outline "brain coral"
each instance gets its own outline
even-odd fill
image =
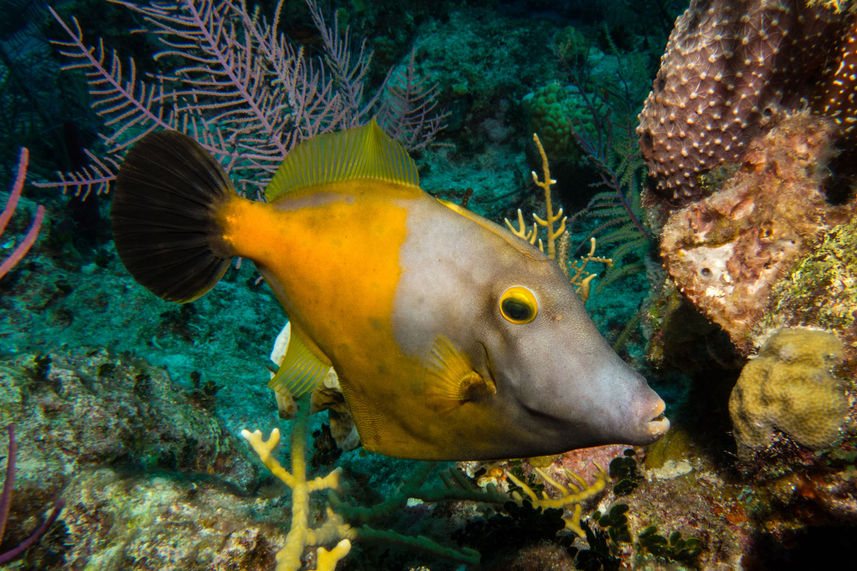
[[[768,446],[772,442],[776,431],[784,433],[797,443],[812,449],[818,449],[831,445],[838,437],[848,414],[849,404],[845,389],[841,381],[830,372],[839,363],[842,353],[842,342],[835,335],[823,331],[804,328],[785,328],[777,331],[763,346],[757,358],[748,362],[731,394],[729,407],[739,454],[745,457]]]
[[[796,110],[807,106],[831,119],[842,128],[842,135],[850,137],[857,118],[857,102],[854,97],[857,57],[857,16],[851,11],[842,11],[820,4],[809,6],[802,0],[783,2],[779,0],[692,0],[689,8],[677,21],[661,60],[661,66],[640,116],[637,131],[653,184],[646,201],[680,205],[705,193],[698,176],[723,163],[740,159],[749,141],[765,129],[769,116],[779,110]]]

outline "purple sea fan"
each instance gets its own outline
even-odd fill
[[[102,137],[106,150],[102,157],[86,151],[94,163],[79,171],[59,174],[60,181],[39,185],[59,188],[85,198],[90,192],[107,193],[126,149],[150,131],[173,128],[189,135],[220,160],[228,172],[249,194],[263,189],[288,151],[298,142],[318,134],[355,126],[377,115],[388,132],[409,134],[404,143],[415,149],[428,143],[443,126],[443,115],[435,112],[433,90],[411,80],[413,65],[407,73],[406,90],[389,75],[371,97],[364,94],[371,56],[363,42],[356,54],[352,52],[347,29],[341,35],[336,17],[332,26],[327,25],[316,0],[305,0],[322,41],[323,57],[311,57],[276,31],[282,0],[271,21],[249,11],[244,0],[188,0],[144,3],[125,0],[109,0],[143,16],[145,28],[139,32],[154,34],[163,49],[153,56],[158,62],[177,62],[173,68],[140,79],[133,58],[125,65],[115,51],[105,48],[101,40],[95,48],[88,45],[76,18],[67,23],[51,8],[51,12],[70,39],[53,43],[71,60],[66,69],[81,69],[86,75],[95,111],[105,120]]]
[[[35,217],[24,237],[8,257],[0,261],[0,279],[4,276],[24,257],[35,242],[41,227],[45,212],[44,206],[38,206]],[[0,237],[2,237],[8,223],[15,212],[23,189],[29,160],[29,151],[25,148],[21,148],[16,177],[9,195],[6,205],[0,214]],[[2,531],[0,531],[0,538],[2,538]],[[0,510],[0,517],[3,511]]]
[[[13,423],[7,426],[8,436],[8,450],[6,460],[6,474],[0,497],[0,542],[4,537],[11,503],[15,477],[15,466],[17,455],[17,445],[15,437],[15,427]],[[14,547],[0,554],[0,565],[13,561],[21,556],[27,549],[40,540],[59,515],[65,504],[64,500],[60,499],[56,503],[52,511],[45,521],[26,539]]]

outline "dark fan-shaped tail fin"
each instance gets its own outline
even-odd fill
[[[118,174],[111,212],[115,244],[121,260],[136,280],[161,298],[172,301],[185,302],[198,298],[215,285],[228,268],[232,254],[223,240],[218,214],[235,194],[232,184],[217,161],[193,139],[176,131],[163,131],[145,135],[127,154]]]

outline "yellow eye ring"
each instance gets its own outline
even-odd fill
[[[528,288],[521,286],[514,286],[505,290],[500,297],[499,307],[501,315],[507,320],[516,324],[525,324],[534,320],[538,312],[538,303],[535,294]]]

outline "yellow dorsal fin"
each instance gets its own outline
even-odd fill
[[[305,336],[301,330],[292,323],[288,347],[279,368],[269,382],[268,387],[278,393],[287,391],[296,399],[311,391],[323,380],[331,366],[330,361],[318,355],[310,348],[315,346]]]
[[[323,134],[301,142],[290,151],[281,164],[265,191],[266,199],[271,202],[294,190],[313,186],[364,178],[375,179],[419,187],[418,171],[414,162],[402,145],[388,136],[373,118],[367,125],[333,133]]]
[[[431,385],[427,390],[427,397],[432,407],[439,412],[446,412],[466,402],[486,397],[496,392],[496,387],[491,379],[485,379],[474,370],[466,355],[457,349],[447,337],[440,335],[435,338],[432,348],[429,369],[431,376]]]

